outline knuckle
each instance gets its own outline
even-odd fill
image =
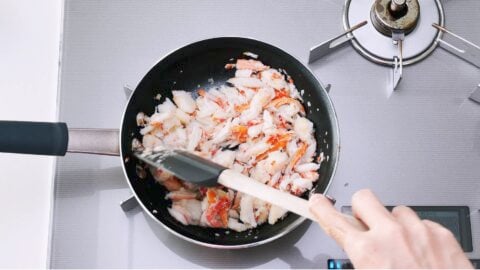
[[[427,236],[429,235],[429,231],[426,225],[425,224],[420,222],[420,223],[413,225],[413,230],[414,234],[423,236]]]
[[[408,207],[407,207],[403,205],[397,205],[399,206],[395,206],[392,210],[392,213],[401,213],[407,211],[408,211]]]
[[[355,202],[360,201],[364,198],[373,195],[373,192],[369,189],[361,189],[354,193],[352,197],[352,203]]]
[[[454,237],[453,233],[449,230],[443,227],[439,227],[436,231],[438,237],[442,240],[449,240],[454,239]]]
[[[399,223],[392,221],[387,221],[382,227],[383,232],[388,235],[401,235],[405,234],[405,230]]]
[[[365,238],[358,238],[360,239],[356,239],[348,244],[350,249],[360,254],[369,254],[368,250],[369,251],[372,250],[373,241],[370,240]]]

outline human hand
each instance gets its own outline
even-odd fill
[[[354,217],[364,223],[366,230],[362,230],[352,224],[345,215],[337,211],[326,197],[320,194],[313,195],[310,199],[310,210],[316,218],[322,229],[342,247],[349,257],[355,268],[472,268],[471,264],[453,235],[450,231],[439,224],[428,220],[421,220],[413,210],[404,206],[397,206],[390,213],[370,190],[361,190],[352,195],[352,209]]]

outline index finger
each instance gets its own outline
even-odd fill
[[[315,194],[311,196],[309,201],[310,211],[315,217],[320,226],[325,232],[325,233],[331,237],[344,249],[345,244],[345,240],[347,236],[360,232],[361,231],[345,218],[346,217],[335,209],[330,201],[324,196],[320,194]]]

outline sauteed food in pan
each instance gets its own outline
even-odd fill
[[[236,69],[235,77],[228,79],[225,84],[213,86],[208,89],[199,88],[194,94],[181,90],[172,90],[173,100],[166,98],[164,102],[157,106],[155,112],[149,116],[140,111],[137,116],[137,123],[143,136],[142,142],[134,140],[132,146],[137,151],[139,147],[145,152],[174,148],[187,150],[251,177],[257,181],[295,195],[300,195],[311,189],[318,178],[318,172],[323,154],[315,158],[316,146],[313,123],[305,117],[305,109],[301,102],[302,98],[291,77],[284,71],[271,68],[258,60],[250,59],[239,59],[234,63],[227,63],[225,69]],[[265,223],[274,224],[286,214],[286,210],[239,192],[220,186],[212,188],[201,187],[180,180],[166,171],[150,169],[155,179],[169,191],[165,198],[171,200],[173,204],[167,210],[177,221],[185,225],[196,225],[215,228],[226,228],[241,232]],[[245,55],[255,58],[255,54],[245,53]]]

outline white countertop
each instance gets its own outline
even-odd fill
[[[0,120],[55,121],[57,112],[57,85],[61,20],[61,0],[40,1],[34,0],[2,0],[0,6]],[[2,208],[2,215],[0,223],[0,268],[46,268],[52,188],[52,175],[55,158],[26,155],[0,154],[0,204]]]

